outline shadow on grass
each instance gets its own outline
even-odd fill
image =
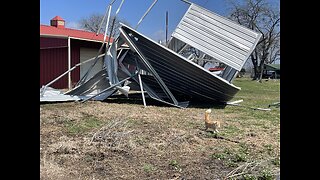
[[[104,102],[110,103],[125,104],[134,104],[143,105],[143,101],[141,95],[142,94],[130,94],[129,97],[127,97],[123,95],[119,95],[113,96],[103,101]],[[198,108],[202,109],[209,108],[220,109],[224,109],[226,105],[227,104],[222,103],[218,103],[199,101],[191,101],[187,107],[188,108]],[[151,98],[146,94],[145,97],[147,106],[149,105],[153,106],[166,107],[173,107],[169,105],[164,103],[163,103]]]
[[[42,105],[49,104],[58,104],[71,103],[76,102],[74,101],[42,101],[44,102],[40,102],[40,105],[44,104]]]
[[[226,106],[227,105],[223,103],[219,103],[215,102],[217,103],[209,102],[201,102],[194,101],[190,102],[190,103],[188,107],[191,108],[207,108],[220,109],[224,109]]]
[[[110,97],[103,101],[104,102],[108,103],[125,104],[135,104],[144,106],[143,105],[143,101],[140,93],[136,94],[131,94],[127,97],[123,95],[115,95]],[[207,109],[205,108],[224,109],[226,105],[227,104],[214,102],[205,101],[189,101],[189,106],[188,104],[187,108],[192,108]],[[145,93],[145,97],[147,106],[151,106],[168,107],[173,107],[169,105],[156,100],[151,98],[146,94]],[[40,104],[54,104],[71,103],[75,101],[64,101],[58,102],[60,101],[57,101],[53,102],[40,102]],[[183,102],[185,100],[180,100],[178,99],[179,102]],[[82,102],[77,102],[80,103]]]

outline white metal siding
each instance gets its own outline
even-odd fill
[[[218,15],[192,3],[191,5],[186,13],[173,33],[172,36],[190,45],[237,70],[240,71],[247,59],[254,49],[261,36],[261,34],[240,25],[224,17]]]
[[[91,58],[94,58],[97,54],[99,50],[98,49],[88,48],[80,48],[80,62],[82,62],[87,60]],[[93,68],[89,74],[87,78],[88,79],[94,75],[102,69],[103,65],[103,58],[99,58],[99,59],[97,63]],[[81,65],[80,68],[80,79],[84,76],[87,71],[94,62],[94,60],[93,60],[91,61],[90,61]]]

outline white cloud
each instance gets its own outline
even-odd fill
[[[66,22],[66,26],[67,28],[76,29],[81,29],[80,26],[81,25],[77,22]]]

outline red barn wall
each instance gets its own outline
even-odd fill
[[[40,37],[40,49],[58,48],[60,48],[67,47],[68,45],[68,39],[66,38],[62,38]]]
[[[67,61],[68,63],[67,48],[51,48],[49,49],[41,49],[40,52],[40,86],[45,85],[66,71],[68,66]],[[60,89],[67,88],[68,86],[68,81],[67,76],[65,76],[60,79],[51,85],[49,86],[51,87]]]
[[[54,38],[40,37],[40,87],[48,83],[53,80],[60,75],[68,70],[68,54],[67,39],[58,38]],[[96,48],[99,49],[102,43],[85,41],[81,40],[71,39],[71,68],[80,62],[80,47]],[[65,75],[57,81],[49,86],[58,89],[63,89],[68,88],[68,75]],[[71,80],[73,85],[79,81],[80,75],[80,68],[78,67],[71,72]]]

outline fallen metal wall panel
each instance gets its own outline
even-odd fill
[[[230,20],[214,13],[195,4],[191,4],[188,10],[173,33],[172,36],[194,47],[216,59],[237,70],[240,71],[246,61],[256,46],[261,36],[261,34],[249,29]]]
[[[120,28],[120,37],[122,37],[130,47],[131,50],[135,52],[137,57],[139,57],[139,59],[145,66],[150,73],[151,74],[153,75],[155,79],[158,83],[163,91],[165,92],[168,97],[172,102],[168,102],[173,104],[178,105],[178,101],[176,100],[174,96],[161,78],[158,73],[153,67],[148,60],[148,59],[140,50],[135,42],[139,40],[139,38],[133,35],[130,31],[127,32],[123,29],[125,28]],[[164,48],[164,47],[165,46],[161,47]]]
[[[135,45],[159,75],[160,77],[169,89],[193,97],[193,99],[202,100],[213,101],[226,102],[233,98],[234,96],[240,89],[227,81],[211,73],[200,66],[194,63],[188,61],[187,59],[168,48],[162,46],[150,39],[144,36],[131,28],[127,26],[123,25],[121,28],[124,33],[132,35],[125,41],[131,41],[127,43],[131,43]]]

